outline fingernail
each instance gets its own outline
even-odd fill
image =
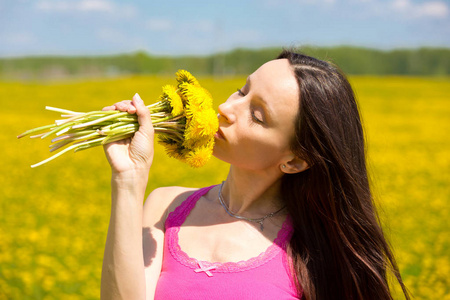
[[[133,97],[133,100],[138,101],[143,101],[137,92]]]

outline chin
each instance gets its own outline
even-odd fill
[[[218,150],[216,150],[215,146],[212,153],[212,157],[213,156],[218,159],[224,161],[223,156]]]
[[[213,156],[218,159],[226,163],[231,164],[232,164],[232,162],[226,154],[227,153],[224,153],[222,149],[218,148],[215,145],[213,149],[212,156]]]

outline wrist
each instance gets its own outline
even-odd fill
[[[119,172],[112,172],[111,178],[111,182],[112,186],[121,189],[127,189],[127,190],[145,193],[145,190],[148,182],[149,170],[129,170],[131,171]]]

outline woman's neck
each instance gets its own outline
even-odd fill
[[[231,166],[227,179],[222,189],[222,196],[225,202],[231,211],[236,214],[248,217],[257,218],[280,209],[283,205],[280,194],[281,178],[283,174],[280,172],[261,172],[257,173]]]

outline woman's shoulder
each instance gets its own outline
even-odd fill
[[[169,186],[165,187],[160,187],[153,190],[146,201],[157,202],[163,205],[168,212],[172,211],[191,195],[199,189],[197,188],[185,187],[177,186]]]
[[[167,217],[169,213],[173,211],[185,201],[188,197],[200,189],[198,188],[175,186],[168,186],[166,187],[160,187],[153,190],[147,198],[144,205],[144,210],[155,212],[158,211],[160,216]]]
[[[168,186],[166,187],[160,187],[153,190],[147,198],[144,205],[144,215],[148,215],[166,220],[167,216],[183,203],[187,198],[202,189],[198,188],[175,186]]]

